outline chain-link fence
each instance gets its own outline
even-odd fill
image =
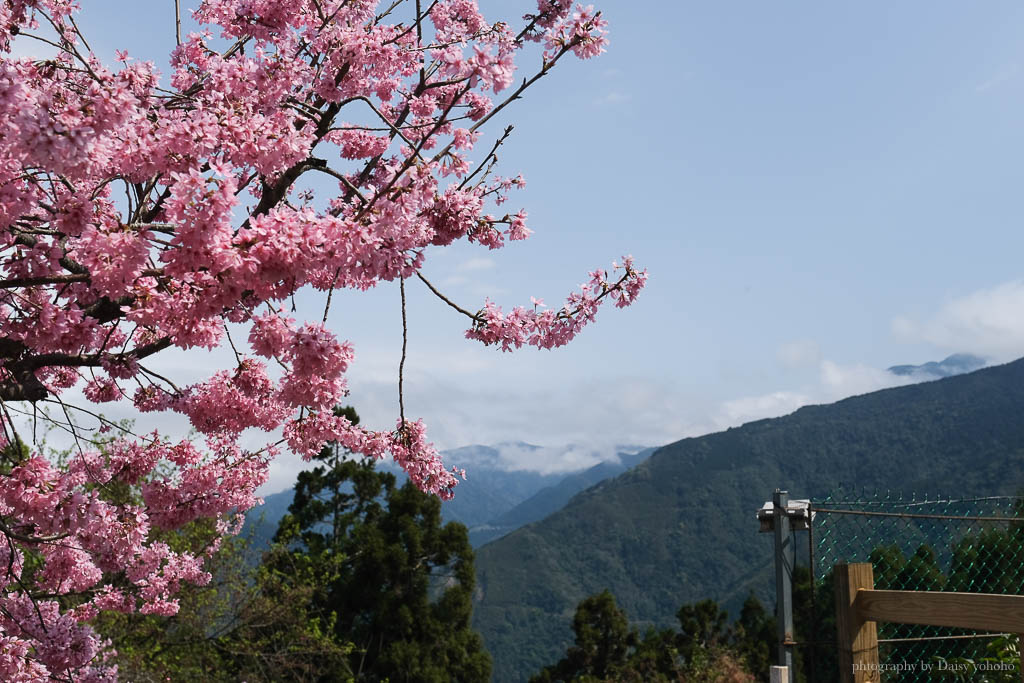
[[[793,594],[798,679],[819,683],[838,680],[832,571],[836,563],[872,562],[876,589],[1024,594],[1024,498],[1010,497],[949,498],[932,496],[856,495],[838,492],[810,504],[813,515],[807,534],[808,571],[796,573]],[[938,627],[887,623],[878,625],[879,654],[882,681],[972,680],[981,681],[1020,680],[1017,636]]]

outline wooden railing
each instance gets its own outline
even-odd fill
[[[859,683],[880,680],[882,669],[879,662],[878,649],[877,622],[890,622],[964,628],[996,632],[1024,634],[1024,596],[974,593],[878,590],[874,588],[873,572],[871,563],[835,565],[836,608],[839,654],[840,680],[844,683]],[[1024,677],[1024,661],[1021,670]]]

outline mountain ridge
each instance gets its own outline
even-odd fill
[[[620,473],[643,458],[637,454],[620,450],[636,447],[617,447],[616,460],[604,460],[592,466],[566,471],[541,472],[523,469],[511,470],[507,466],[514,464],[505,450],[534,452],[547,451],[554,455],[587,452],[579,446],[572,444],[559,448],[546,448],[522,442],[505,442],[494,446],[472,445],[444,451],[442,455],[447,465],[468,468],[467,480],[459,484],[456,496],[451,500],[442,502],[442,517],[445,522],[456,521],[465,524],[469,531],[471,544],[476,547],[557,510],[577,492],[599,480]],[[294,493],[292,489],[264,496],[264,505],[251,509],[246,515],[246,523],[242,533],[250,539],[254,561],[269,546],[280,519],[286,514]],[[397,475],[401,484],[405,477],[404,472],[392,462],[384,461],[379,466]],[[638,451],[649,454],[654,448]]]
[[[971,372],[985,367],[988,363],[984,358],[966,353],[953,354],[938,362],[932,361],[917,365],[908,364],[891,366],[886,370],[890,373],[899,376],[909,376],[925,380],[943,378]]]
[[[656,450],[648,459],[624,473],[577,494],[559,511],[477,550],[478,587],[473,621],[495,658],[495,682],[523,680],[562,653],[571,640],[569,626],[576,602],[608,587],[634,622],[669,625],[679,605],[711,597],[735,609],[751,588],[770,600],[771,545],[767,535],[758,535],[754,512],[777,486],[800,498],[819,498],[839,485],[941,491],[969,494],[1015,493],[1024,476],[1024,360],[944,379],[882,390],[829,404],[805,406],[787,416],[753,422],[713,434],[684,439]]]

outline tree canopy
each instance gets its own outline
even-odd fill
[[[612,592],[605,590],[581,601],[577,606],[573,621],[575,641],[560,661],[544,668],[530,679],[531,683],[600,683],[604,682],[631,683],[690,681],[713,681],[727,683],[748,683],[755,680],[750,667],[761,664],[756,657],[766,634],[775,622],[768,619],[756,598],[751,597],[739,623],[734,627],[728,623],[728,616],[713,599],[681,606],[677,614],[681,630],[650,628],[643,634],[630,626],[626,614],[618,607]]]
[[[647,278],[627,256],[609,272],[597,268],[562,307],[519,306],[507,311],[488,300],[474,313],[444,295],[420,273],[432,250],[463,240],[491,249],[529,237],[525,211],[499,209],[523,180],[496,175],[497,151],[512,129],[482,141],[486,125],[566,57],[591,58],[605,49],[605,22],[600,13],[560,0],[544,0],[518,25],[484,19],[473,0],[402,1],[380,5],[372,0],[201,0],[192,15],[202,31],[181,36],[180,24],[133,28],[177,32],[177,43],[162,78],[153,62],[118,52],[115,65],[102,63],[79,28],[74,0],[9,0],[0,5],[0,444],[9,444],[0,491],[0,678],[104,679],[115,675],[103,662],[104,645],[86,623],[102,610],[173,615],[180,585],[209,581],[203,553],[177,552],[157,536],[200,519],[212,519],[218,534],[231,532],[235,515],[253,505],[271,460],[282,446],[309,458],[330,441],[372,458],[392,456],[421,490],[448,498],[459,479],[441,463],[422,422],[406,417],[400,391],[394,430],[366,430],[331,410],[347,393],[345,376],[356,350],[327,325],[334,289],[363,290],[396,281],[405,321],[405,282],[414,280],[467,317],[466,337],[508,351],[527,344],[548,349],[568,343],[608,300],[621,307],[632,302]],[[167,412],[185,415],[199,439],[166,438],[148,428],[130,431],[100,415],[97,406],[120,401],[142,414]],[[23,417],[49,420],[74,438],[75,452],[62,467],[24,445]],[[166,374],[152,365],[153,357],[170,350],[223,348],[224,365],[206,378]],[[515,56],[533,42],[539,45],[537,66],[515,85]],[[284,441],[244,448],[239,436],[247,429],[282,435]],[[102,490],[121,485],[141,487],[141,500],[117,502]],[[295,310],[300,290],[323,294],[309,309]],[[117,437],[102,452],[94,446],[97,430]]]
[[[376,470],[373,459],[354,457],[332,444],[324,448],[309,468],[298,475],[293,504],[279,526],[274,543],[254,567],[244,539],[231,538],[207,566],[213,577],[211,587],[186,587],[179,593],[180,609],[174,616],[104,613],[94,625],[117,644],[116,664],[131,680],[278,681],[480,681],[489,679],[492,665],[478,635],[469,628],[474,581],[473,554],[464,525],[456,523],[441,524],[439,498],[424,493],[410,483],[398,487],[395,474]],[[166,534],[166,540],[176,548],[191,547],[215,537],[207,519]],[[359,416],[348,407],[340,412],[357,425]]]
[[[490,677],[491,663],[479,637],[470,627],[474,582],[473,553],[465,526],[457,522],[441,523],[440,500],[422,492],[410,482],[398,487],[393,473],[377,471],[373,459],[352,459],[334,444],[321,451],[315,468],[300,473],[289,513],[281,520],[272,551],[263,559],[263,574],[287,585],[293,577],[312,573],[320,577],[314,609],[323,624],[332,623],[334,642],[353,645],[348,666],[356,681],[483,681]]]

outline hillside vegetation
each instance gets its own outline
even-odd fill
[[[712,598],[734,613],[751,590],[771,604],[771,541],[757,532],[754,512],[777,486],[789,490],[794,498],[819,498],[837,487],[926,492],[948,495],[1013,494],[1024,482],[1024,360],[942,380],[876,392],[827,405],[805,407],[786,417],[758,421],[720,433],[682,440],[662,448],[637,467],[578,494],[560,511],[481,548],[477,555],[478,582],[474,621],[494,659],[496,682],[520,681],[558,657],[572,643],[571,622],[575,606],[583,598],[609,588],[632,622],[669,625],[679,604]]]

